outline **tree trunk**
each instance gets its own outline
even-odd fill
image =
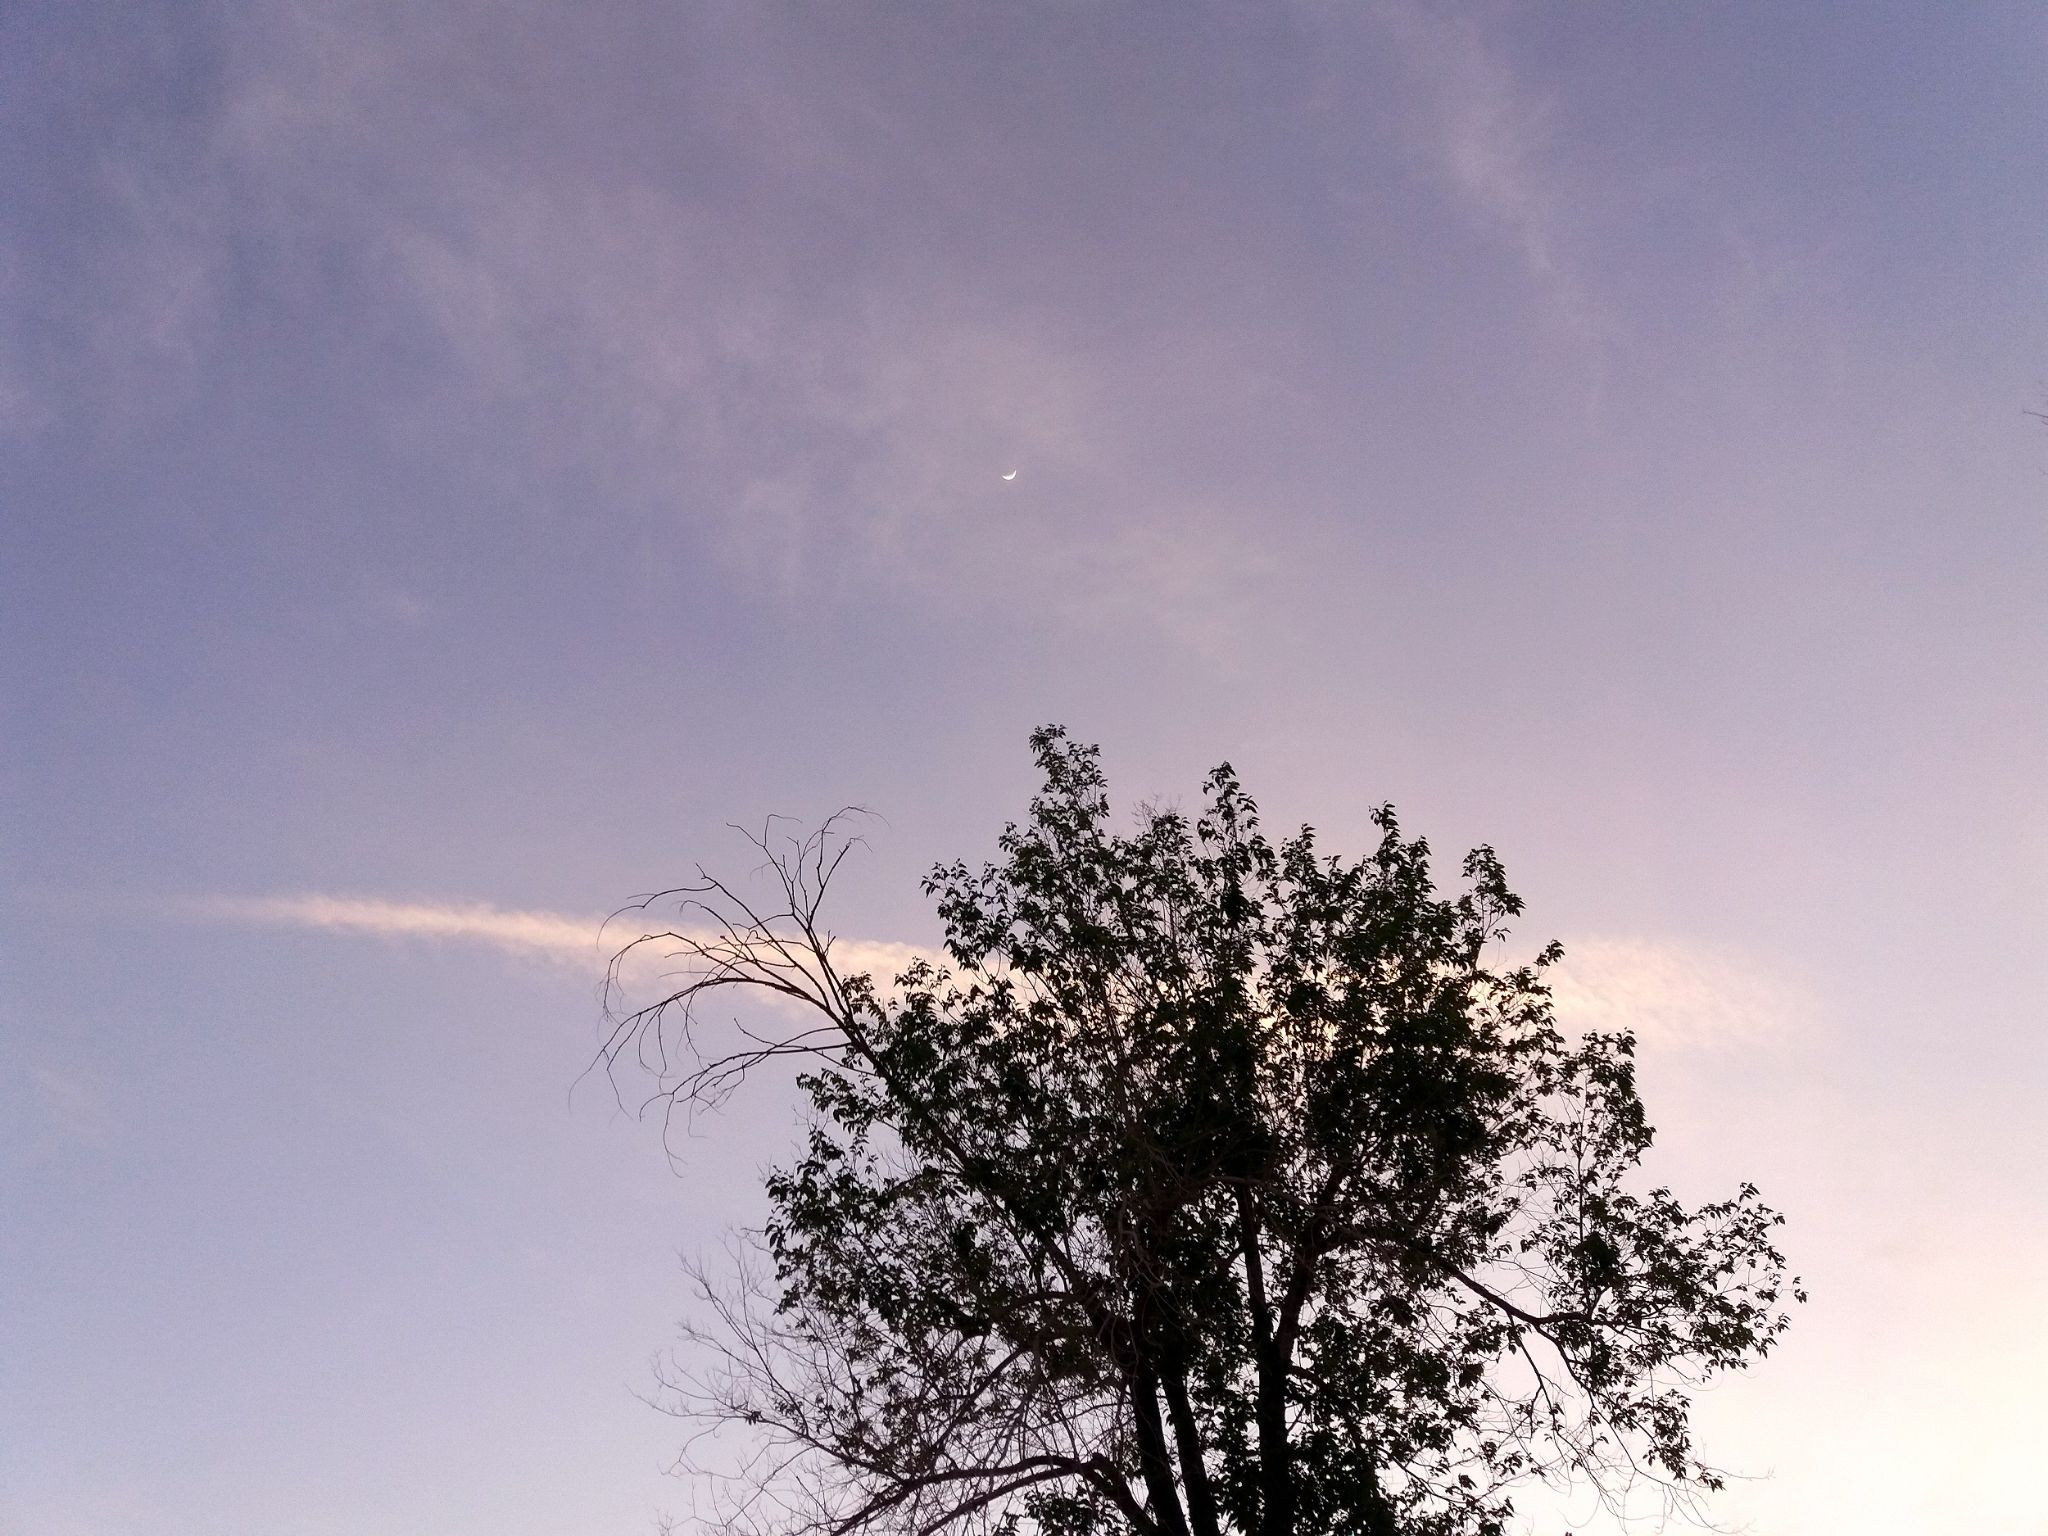
[[[1249,1191],[1240,1189],[1238,1201],[1240,1248],[1245,1265],[1258,1379],[1256,1409],[1260,1466],[1260,1511],[1259,1536],[1294,1536],[1295,1502],[1286,1414],[1286,1360],[1277,1340],[1266,1290],[1263,1259],[1259,1247],[1259,1233]]]
[[[1141,1354],[1129,1378],[1140,1464],[1154,1519],[1165,1536],[1191,1536],[1179,1498],[1160,1415],[1157,1374]]]
[[[1220,1514],[1209,1479],[1199,1432],[1187,1390],[1184,1367],[1177,1360],[1169,1362],[1161,1375],[1169,1416],[1174,1429],[1177,1453],[1194,1536],[1222,1536]]]

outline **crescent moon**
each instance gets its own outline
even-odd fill
[[[1015,481],[1018,472],[1015,470],[1002,474],[1001,478],[1005,481]]]

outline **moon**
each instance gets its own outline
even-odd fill
[[[1005,473],[1000,477],[1005,481],[1015,481],[1018,471],[1014,470]]]

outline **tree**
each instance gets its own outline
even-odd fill
[[[821,902],[852,840],[840,818],[808,838],[760,842],[775,899],[765,907],[711,878],[670,893],[683,921],[626,947],[665,945],[683,970],[651,1007],[615,1010],[605,1061],[654,1065],[669,1111],[718,1104],[764,1063],[795,1057],[813,1115],[802,1157],[766,1181],[772,1216],[726,1280],[698,1271],[710,1309],[687,1367],[668,1378],[676,1410],[708,1430],[741,1429],[748,1449],[718,1524],[743,1531],[1305,1536],[1482,1536],[1507,1530],[1514,1486],[1531,1477],[1589,1476],[1610,1494],[1643,1477],[1681,1499],[1721,1485],[1690,1443],[1690,1390],[1767,1352],[1800,1295],[1771,1239],[1780,1221],[1750,1187],[1693,1210],[1635,1177],[1652,1134],[1636,1091],[1630,1034],[1563,1034],[1543,979],[1557,946],[1527,965],[1489,969],[1489,953],[1520,906],[1490,848],[1465,858],[1461,894],[1438,894],[1427,847],[1381,809],[1377,850],[1358,860],[1324,855],[1307,828],[1275,846],[1229,767],[1211,774],[1199,816],[1153,807],[1115,832],[1097,751],[1048,726],[1031,737],[1044,785],[989,867],[941,866],[925,881],[945,930],[945,956],[915,961],[889,985],[837,969]],[[707,1005],[736,990],[783,1006],[724,1035]]]

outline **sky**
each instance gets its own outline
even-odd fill
[[[0,1536],[548,1536],[643,1531],[692,1502],[651,1366],[691,1304],[680,1262],[759,1214],[758,1175],[793,1145],[789,1085],[769,1081],[673,1149],[586,1069],[601,1039],[599,919],[640,892],[754,864],[732,825],[861,805],[876,814],[832,909],[849,943],[927,945],[938,931],[916,882],[935,860],[984,857],[1031,791],[1026,735],[1051,720],[1101,745],[1119,796],[1192,798],[1207,767],[1231,760],[1275,824],[1361,851],[1382,801],[1445,853],[1490,842],[1528,903],[1524,937],[1565,943],[1568,1017],[1640,1027],[1656,1174],[1698,1198],[1758,1182],[1813,1296],[1777,1353],[1700,1404],[1700,1448],[1742,1474],[1712,1512],[1757,1536],[2048,1533],[2030,1466],[2043,1433],[2048,809],[2048,367],[2048,18],[2036,4],[889,4],[9,0],[0,23]],[[1529,1503],[1529,1531],[1610,1530],[1572,1493]]]

